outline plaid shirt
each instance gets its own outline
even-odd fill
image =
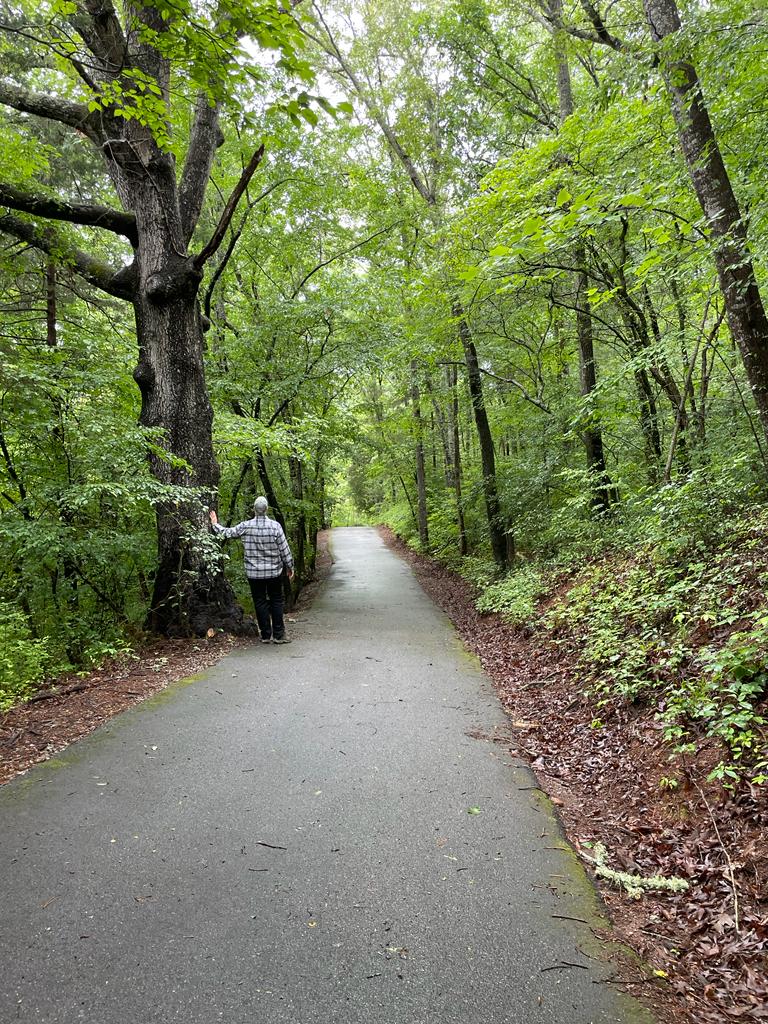
[[[263,515],[252,518],[228,529],[216,523],[213,527],[216,534],[223,539],[243,538],[246,576],[250,579],[268,579],[280,576],[284,568],[288,570],[293,570],[293,559],[282,528],[277,522]]]

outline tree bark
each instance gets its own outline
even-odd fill
[[[417,490],[418,521],[419,541],[423,551],[429,551],[428,513],[427,508],[426,479],[423,437],[423,424],[420,393],[418,382],[418,368],[416,362],[411,361],[411,398],[415,440],[414,450],[415,454]]]
[[[597,379],[592,326],[592,320],[587,307],[588,301],[586,290],[587,278],[582,266],[586,256],[583,245],[578,244],[574,254],[578,268],[575,275],[577,312],[576,316],[577,336],[579,355],[580,392],[587,408],[587,424],[582,432],[582,440],[585,448],[590,485],[592,492],[592,507],[599,512],[609,511],[611,503],[611,481],[607,472],[602,435],[593,406],[593,398],[597,389]]]
[[[212,448],[212,412],[205,385],[201,331],[196,296],[183,296],[159,307],[143,296],[141,288],[134,305],[140,354],[135,376],[142,395],[141,424],[158,430],[160,446],[172,456],[171,460],[154,453],[149,456],[152,475],[163,484],[202,489],[202,493],[183,503],[161,502],[157,505],[158,565],[147,625],[154,632],[169,634],[203,634],[211,625],[236,632],[243,628],[242,612],[221,567],[211,564],[200,538],[207,533],[207,506],[213,502],[219,479],[219,470]],[[181,458],[187,465],[177,465]]]
[[[593,507],[597,512],[605,512],[611,507],[611,483],[607,472],[602,435],[597,419],[593,400],[597,387],[597,378],[592,325],[587,294],[586,251],[583,241],[579,240],[573,249],[577,344],[579,353],[580,393],[586,407],[587,423],[581,434],[585,450]],[[569,62],[564,43],[562,25],[562,0],[549,0],[549,18],[553,26],[553,40],[557,63],[557,81],[560,117],[561,123],[574,113],[574,105]]]
[[[644,449],[648,479],[651,484],[657,484],[659,475],[659,465],[662,455],[657,404],[649,378],[644,369],[635,369],[634,376],[640,411],[640,422],[644,443]]]
[[[451,447],[453,466],[452,475],[457,511],[457,519],[459,534],[459,551],[462,557],[467,555],[468,547],[463,506],[462,487],[462,474],[460,440],[459,419],[458,373],[456,367],[452,366],[448,368],[451,391],[451,415],[452,437]]]
[[[307,537],[306,524],[306,518],[304,510],[304,493],[302,463],[296,456],[289,456],[289,467],[292,497],[295,504],[295,513],[293,517],[293,527],[292,534],[296,584],[297,589],[305,579],[306,563],[306,541]]]
[[[486,410],[477,353],[461,303],[454,301],[453,313],[458,322],[458,328],[465,358],[471,402],[480,449],[484,496],[489,527],[491,546],[494,560],[500,568],[505,569],[514,555],[514,542],[511,535],[505,531],[497,487],[494,445]]]
[[[715,244],[715,261],[731,334],[740,351],[766,439],[768,439],[768,321],[756,279],[745,225],[712,124],[695,67],[690,62],[670,53],[669,43],[659,49],[659,65],[669,95],[680,142],[692,183]],[[681,30],[681,20],[675,0],[644,0],[644,9],[653,39],[662,44]]]

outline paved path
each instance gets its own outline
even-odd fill
[[[190,685],[179,686],[122,715],[57,759],[0,789],[0,1021],[110,1024],[532,1024],[647,1023],[651,1018],[607,981],[617,969],[602,962],[591,928],[561,917],[596,918],[595,897],[526,770],[510,762],[504,746],[479,737],[504,730],[504,718],[489,683],[405,566],[368,529],[341,529],[333,537],[337,565],[326,587],[297,629],[292,646],[243,649]]]

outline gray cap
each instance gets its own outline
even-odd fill
[[[262,515],[266,513],[268,507],[268,503],[267,499],[263,496],[258,496],[254,502],[254,512],[257,514]]]

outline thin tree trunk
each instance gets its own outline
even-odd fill
[[[573,249],[577,341],[579,353],[580,383],[580,392],[586,408],[587,422],[581,434],[586,454],[587,466],[592,496],[592,506],[596,511],[605,512],[610,508],[611,494],[611,483],[607,472],[602,435],[594,405],[594,398],[597,388],[597,380],[592,323],[587,295],[586,248],[580,239]],[[562,0],[549,0],[551,22],[554,27],[553,38],[557,62],[557,79],[560,117],[561,123],[574,113],[574,105],[569,64],[562,27]]]
[[[451,415],[452,437],[451,451],[452,457],[452,479],[456,501],[457,517],[457,522],[459,533],[459,551],[462,557],[467,555],[468,549],[465,521],[463,508],[461,450],[459,423],[459,415],[458,372],[456,366],[449,366],[448,371],[448,378],[451,391]]]
[[[432,420],[437,423],[437,431],[439,435],[443,458],[443,467],[445,487],[449,489],[453,488],[452,473],[452,463],[451,446],[449,432],[450,430],[445,413],[441,407],[437,396],[432,386],[431,379],[427,375],[426,382],[426,387],[432,401]],[[435,463],[434,468],[437,468]]]
[[[477,353],[460,301],[454,300],[453,313],[458,322],[458,330],[464,353],[472,408],[479,442],[483,480],[483,487],[493,558],[500,568],[506,568],[510,557],[514,559],[514,542],[510,533],[508,537],[504,527],[497,486],[494,445],[486,410],[482,382]]]
[[[304,510],[304,499],[303,476],[301,461],[292,455],[289,459],[289,467],[292,497],[295,504],[295,512],[292,532],[294,562],[295,566],[296,586],[300,585],[304,579],[306,564],[306,518]]]
[[[54,350],[58,345],[57,304],[57,282],[56,265],[53,259],[49,257],[46,262],[45,284],[46,288],[46,346]],[[71,623],[76,622],[79,616],[80,603],[79,582],[75,560],[66,547],[62,559],[62,574],[66,584],[65,600],[67,620]],[[58,396],[52,400],[57,420],[53,433],[61,448],[62,458],[67,470],[67,483],[71,486],[73,482],[65,421],[65,411],[64,404]],[[82,643],[78,633],[68,629],[66,645],[67,655],[74,664],[82,659]],[[66,503],[62,501],[60,517],[66,531],[72,529],[73,513]]]
[[[264,490],[264,494],[274,515],[275,519],[285,531],[286,529],[286,521],[281,509],[278,499],[273,487],[262,449],[259,448],[255,450],[255,459],[258,475]]]
[[[227,525],[231,525],[234,518],[236,507],[240,492],[248,475],[252,468],[252,462],[251,458],[247,458],[243,462],[239,476],[231,495],[228,510],[225,521]]]
[[[645,369],[636,369],[634,375],[640,410],[640,422],[644,445],[646,464],[649,482],[653,484],[658,483],[659,465],[662,454],[657,405],[651,384]]]
[[[446,488],[453,490],[456,503],[456,514],[459,545],[459,552],[463,557],[468,553],[462,497],[461,460],[459,424],[458,373],[455,363],[445,366],[445,375],[448,394],[447,414],[441,410],[435,394],[430,390],[444,450],[445,472],[445,482]]]
[[[423,438],[423,422],[421,408],[420,391],[418,383],[418,367],[416,361],[411,361],[411,399],[415,438],[415,451],[418,515],[418,524],[420,547],[425,551],[429,551],[429,541],[426,484],[425,462]]]
[[[57,330],[56,291],[56,264],[53,259],[49,257],[46,264],[46,343],[49,348],[54,348],[58,345]]]
[[[587,408],[587,424],[582,432],[582,439],[585,449],[592,496],[592,506],[599,512],[608,511],[611,503],[611,484],[606,465],[602,434],[594,407],[594,398],[597,388],[597,380],[592,325],[592,319],[589,313],[586,293],[587,277],[582,267],[586,258],[584,247],[580,242],[575,249],[574,256],[579,268],[575,275],[577,311],[576,316],[577,335],[579,354],[580,392]]]
[[[674,408],[674,424],[675,444],[671,447],[679,452],[678,457],[682,474],[687,477],[691,475],[691,465],[688,441],[689,433],[689,419],[686,402],[690,392],[686,389],[681,393],[662,348],[662,338],[657,315],[648,289],[644,286],[643,295],[659,357],[654,362],[658,364],[657,377]],[[683,336],[681,343],[681,349],[683,357],[683,364],[687,371],[689,361]],[[644,336],[648,345],[647,330],[643,321]],[[665,468],[663,479],[667,483],[668,472]]]

